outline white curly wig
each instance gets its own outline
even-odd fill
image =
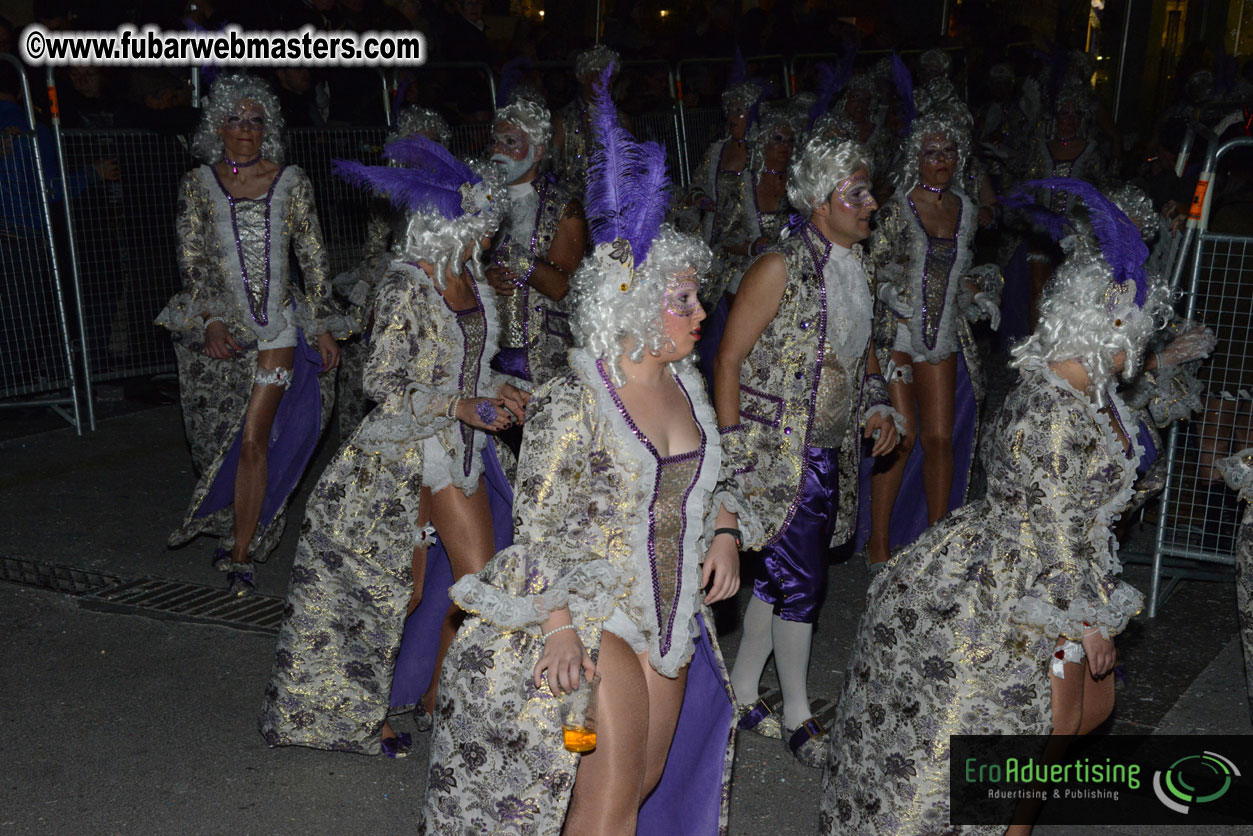
[[[918,63],[921,70],[926,70],[937,76],[947,76],[951,70],[952,64],[951,56],[944,49],[932,48],[923,52],[918,59]]]
[[[1156,211],[1149,196],[1141,189],[1129,183],[1121,186],[1108,193],[1107,197],[1139,228],[1143,241],[1150,243],[1157,238],[1160,232],[1160,216]]]
[[[497,167],[485,161],[467,161],[467,165],[484,181],[470,193],[478,193],[477,206],[465,206],[471,198],[462,198],[466,210],[459,218],[449,219],[437,211],[410,212],[400,254],[403,259],[429,261],[434,265],[433,284],[442,291],[446,284],[446,271],[450,269],[454,275],[460,275],[464,265],[475,280],[485,281],[482,262],[482,239],[492,237],[508,211],[507,189]],[[468,246],[472,249],[469,259],[463,263],[462,256]]]
[[[954,107],[938,108],[915,120],[897,169],[891,176],[894,186],[903,194],[908,194],[920,183],[920,168],[918,159],[925,139],[934,136],[940,136],[953,142],[957,147],[958,158],[955,164],[952,185],[957,186],[968,159],[971,145],[968,111],[963,104],[960,108]]]
[[[790,128],[798,146],[808,121],[808,106],[801,107],[795,106],[789,101],[768,102],[761,106],[758,119],[752,125],[747,136],[747,140],[751,155],[750,165],[755,173],[759,173],[763,170],[765,161],[764,150],[769,138],[777,129]]]
[[[661,320],[666,290],[672,278],[690,269],[695,270],[698,281],[709,271],[713,256],[708,246],[699,238],[677,232],[670,224],[664,224],[652,244],[644,264],[636,266],[630,291],[622,292],[622,272],[604,269],[595,257],[585,258],[572,277],[573,309],[573,332],[576,344],[595,358],[604,360],[615,386],[625,385],[625,376],[618,360],[627,341],[632,344],[626,355],[632,362],[640,362],[645,352],[656,353],[668,347]],[[694,361],[690,354],[678,363],[689,364]]]
[[[601,43],[579,53],[575,59],[575,67],[576,77],[581,79],[588,73],[600,73],[612,63],[614,67],[614,75],[616,76],[622,66],[620,54]]]
[[[218,131],[225,125],[227,118],[235,113],[244,103],[254,103],[263,109],[265,116],[265,126],[261,143],[261,158],[280,164],[285,156],[281,137],[284,121],[278,100],[268,84],[258,77],[247,73],[230,73],[218,77],[212,85],[208,101],[192,142],[192,150],[195,157],[203,162],[211,165],[223,159],[226,147]]]
[[[541,104],[527,99],[514,99],[509,104],[496,110],[493,122],[505,121],[518,127],[527,137],[530,145],[542,145],[547,149],[550,145],[552,134],[551,114],[547,108]]]
[[[1072,81],[1063,85],[1058,94],[1051,118],[1046,121],[1048,139],[1056,136],[1057,116],[1061,111],[1068,108],[1079,113],[1080,119],[1078,134],[1081,138],[1090,138],[1093,132],[1093,114],[1096,104],[1091,90],[1086,86]]]
[[[860,95],[868,100],[869,109],[872,115],[878,105],[880,96],[879,88],[875,80],[871,75],[864,73],[859,73],[852,76],[843,94],[843,99],[846,104],[848,98],[854,95]]]
[[[791,163],[787,181],[787,194],[792,205],[807,216],[820,205],[828,201],[839,183],[863,168],[873,176],[873,168],[870,155],[861,144],[853,140],[835,141],[816,134],[807,141]]]
[[[1127,357],[1121,376],[1128,381],[1138,373],[1150,338],[1166,321],[1171,311],[1169,290],[1156,275],[1148,275],[1149,290],[1142,308],[1134,304],[1135,288],[1132,282],[1120,285],[1111,281],[1112,273],[1096,245],[1083,236],[1069,236],[1061,242],[1068,254],[1045,287],[1039,305],[1039,322],[1035,332],[1013,348],[1011,366],[1017,368],[1037,362],[1056,362],[1078,359],[1090,377],[1089,396],[1101,406],[1105,405],[1107,387],[1114,377],[1114,356],[1123,351]]]
[[[395,130],[388,135],[385,141],[389,143],[414,135],[423,135],[446,146],[451,138],[451,130],[445,118],[435,110],[415,105],[405,107],[400,113]]]
[[[857,136],[857,127],[844,111],[831,111],[820,116],[816,119],[806,138],[806,142],[812,137],[820,137],[828,141],[855,140]]]
[[[728,87],[722,94],[721,99],[722,106],[725,112],[729,113],[734,110],[741,109],[747,112],[762,99],[766,92],[765,86],[761,83],[756,81],[746,81]]]

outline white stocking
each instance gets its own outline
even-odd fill
[[[735,662],[730,678],[737,702],[744,704],[752,704],[758,699],[760,678],[773,649],[772,626],[773,606],[752,595],[744,615],[742,635]]]
[[[772,617],[772,633],[776,667],[784,702],[783,713],[783,725],[789,729],[795,729],[812,717],[807,686],[807,677],[814,624],[788,621],[778,617]]]

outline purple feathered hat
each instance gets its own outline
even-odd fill
[[[356,161],[335,159],[331,162],[334,172],[347,182],[376,192],[386,197],[399,208],[412,212],[435,212],[452,221],[467,212],[477,213],[488,207],[492,201],[491,189],[483,177],[441,145],[422,136],[416,135],[389,143],[384,147],[384,157],[400,166],[370,166]]]
[[[892,80],[898,95],[902,101],[904,120],[904,134],[908,135],[916,115],[916,109],[914,98],[912,77],[909,70],[897,53],[893,52],[891,60],[891,70]]]
[[[1134,302],[1137,307],[1143,307],[1149,292],[1149,285],[1146,264],[1149,252],[1137,227],[1118,206],[1111,201],[1094,186],[1082,180],[1071,178],[1051,178],[1023,182],[1009,196],[1010,205],[1021,205],[1023,201],[1034,201],[1027,189],[1044,189],[1065,192],[1082,200],[1088,212],[1088,218],[1104,259],[1110,268],[1114,282],[1125,288],[1130,283],[1135,289]]]
[[[595,94],[592,126],[595,142],[589,165],[586,192],[586,213],[595,256],[605,268],[623,272],[621,288],[625,293],[632,287],[635,267],[643,265],[664,221],[669,202],[669,178],[667,173],[665,148],[655,142],[638,142],[619,122],[609,91],[613,69],[612,65],[603,70]]]

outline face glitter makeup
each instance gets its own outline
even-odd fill
[[[859,208],[873,203],[875,199],[873,195],[872,184],[868,177],[858,174],[839,182],[836,187],[835,194],[843,205],[849,208]]]

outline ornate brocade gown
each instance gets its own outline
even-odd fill
[[[366,394],[378,403],[330,462],[309,498],[259,727],[268,743],[378,754],[380,729],[389,711],[393,679],[413,587],[412,553],[421,531],[418,516],[421,489],[456,488],[470,496],[478,487],[487,435],[446,415],[450,398],[487,396],[498,388],[499,378],[490,370],[487,359],[496,349],[496,322],[491,290],[473,285],[479,304],[465,311],[452,311],[422,269],[397,261],[379,286],[374,330],[363,380]],[[421,612],[430,602],[442,622],[438,590],[425,588]],[[444,558],[428,548],[428,564]]]
[[[179,373],[181,406],[193,462],[200,477],[182,525],[168,538],[171,546],[182,545],[201,533],[221,536],[220,548],[231,548],[235,473],[239,452],[239,439],[256,374],[258,347],[296,346],[292,385],[284,394],[274,423],[269,450],[270,477],[261,516],[249,553],[263,560],[281,538],[285,522],[284,509],[329,418],[334,399],[335,374],[320,375],[321,359],[315,348],[317,335],[328,331],[340,339],[353,331],[351,323],[332,303],[326,255],[309,180],[299,167],[283,166],[264,196],[256,199],[234,198],[228,193],[213,167],[204,165],[188,173],[180,185],[176,216],[179,250],[176,256],[184,285],[155,320],[171,331]],[[206,318],[218,318],[242,349],[226,360],[207,357],[204,353]],[[300,266],[304,286],[292,281],[289,265],[289,249]]]
[[[531,400],[516,484],[514,545],[494,556],[481,573],[461,579],[452,596],[469,614],[445,659],[435,717],[428,785],[420,834],[514,833],[529,836],[557,836],[563,826],[579,756],[563,749],[559,704],[545,685],[534,688],[531,673],[541,653],[540,625],[552,610],[568,605],[583,645],[595,657],[603,628],[619,634],[661,674],[672,677],[688,667],[684,702],[662,782],[641,810],[638,832],[672,836],[725,833],[731,757],[731,698],[721,657],[700,600],[700,565],[715,517],[712,498],[722,462],[716,426],[697,374],[683,370],[678,378],[689,399],[703,439],[697,452],[662,459],[632,424],[602,366],[578,349],[570,352],[572,371],[541,386]]]
[[[954,512],[897,555],[870,584],[867,609],[860,620],[829,745],[821,802],[821,834],[1003,833],[1004,825],[965,828],[949,825],[949,736],[956,734],[1048,734],[1052,725],[1049,666],[1058,636],[1080,641],[1086,620],[1116,635],[1141,608],[1143,596],[1122,580],[1111,528],[1133,497],[1137,466],[1144,451],[1133,430],[1126,450],[1109,417],[1044,365],[1025,366],[990,435],[986,456],[988,496]],[[1131,412],[1111,393],[1113,421],[1132,431]]]

